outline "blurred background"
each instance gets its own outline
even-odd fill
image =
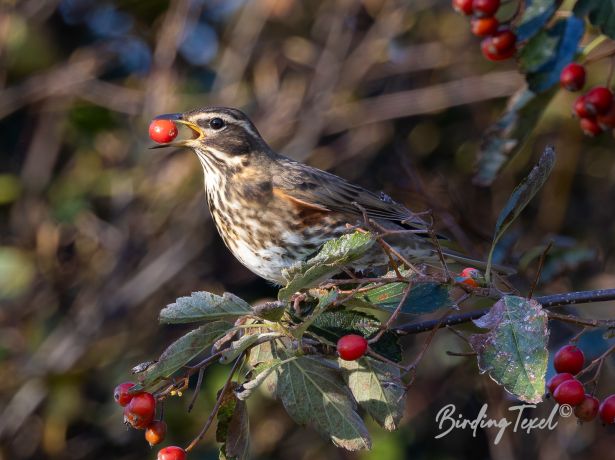
[[[585,138],[569,113],[573,95],[557,94],[524,151],[488,189],[472,187],[471,178],[481,135],[503,110],[507,98],[524,84],[513,62],[494,64],[484,60],[467,19],[454,13],[447,0],[252,0],[103,0],[0,0],[0,419],[0,459],[154,459],[140,432],[126,430],[112,396],[114,385],[128,379],[133,365],[154,358],[188,328],[157,325],[160,308],[195,290],[230,291],[252,302],[275,296],[275,288],[244,269],[224,247],[210,219],[202,188],[202,170],[189,151],[148,151],[147,125],[153,115],[209,105],[228,105],[246,110],[272,148],[299,160],[336,173],[376,191],[382,190],[415,210],[434,209],[441,229],[455,238],[468,254],[484,258],[499,209],[547,142],[556,145],[559,160],[550,181],[503,241],[498,258],[521,269],[513,284],[526,293],[535,273],[537,257],[548,240],[557,242],[546,263],[540,294],[615,286],[615,169],[613,137]],[[574,419],[560,419],[557,430],[506,434],[496,447],[494,430],[457,431],[438,441],[435,414],[450,402],[471,419],[487,401],[491,418],[505,417],[512,402],[487,376],[479,376],[473,359],[446,356],[445,350],[464,350],[465,345],[451,333],[440,333],[419,369],[417,380],[410,392],[403,428],[390,434],[368,422],[375,442],[372,452],[346,453],[331,446],[311,430],[294,425],[278,403],[258,394],[249,401],[255,459],[411,459],[609,458],[615,433],[596,422],[578,426]],[[209,370],[195,410],[186,413],[187,397],[165,404],[170,443],[185,445],[200,431],[225,376],[223,366]],[[213,429],[190,459],[217,459]],[[606,347],[599,332],[584,335],[581,344],[591,358]],[[613,318],[612,303],[578,307],[579,315]],[[552,347],[559,346],[579,330],[558,325],[551,334]],[[605,368],[598,395],[614,392],[612,359]],[[416,353],[424,335],[406,339],[409,355]],[[589,74],[600,80],[609,71],[597,62]],[[531,416],[548,416],[553,403],[545,402]]]

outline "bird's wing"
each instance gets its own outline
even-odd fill
[[[310,207],[360,216],[363,209],[370,218],[401,223],[417,229],[424,229],[429,226],[425,221],[400,204],[395,202],[386,195],[380,196],[330,173],[289,160],[279,162],[281,169],[279,174],[272,174],[273,188],[296,202],[300,202]]]

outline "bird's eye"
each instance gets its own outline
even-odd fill
[[[216,118],[218,117],[211,119],[210,123],[209,123],[211,128],[215,130],[218,130],[224,127],[225,126],[225,122],[220,118]]]

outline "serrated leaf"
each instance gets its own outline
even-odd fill
[[[343,372],[344,378],[357,402],[379,425],[390,431],[396,430],[403,415],[405,404],[405,389],[400,377],[400,369],[392,365],[368,357],[364,357],[359,360],[352,361],[338,360]]]
[[[587,16],[591,24],[599,28],[602,33],[615,40],[615,4],[613,1],[601,0],[578,0],[576,3],[573,11],[576,16],[581,18]]]
[[[479,151],[476,172],[472,182],[476,185],[486,187],[491,185],[503,167],[521,151],[548,105],[557,91],[557,87],[538,95],[526,88],[522,88],[510,98],[506,109],[498,121],[489,127],[483,136]]]
[[[542,155],[538,163],[514,190],[498,217],[496,223],[492,245],[489,253],[486,274],[486,279],[488,283],[490,279],[490,270],[494,248],[499,240],[506,230],[527,205],[535,195],[542,187],[548,178],[552,170],[555,163],[555,152],[553,146],[547,146]]]
[[[381,322],[376,318],[363,312],[352,310],[346,310],[341,309],[330,310],[323,313],[315,320],[308,330],[314,334],[319,336],[335,344],[342,336],[349,334],[357,334],[362,335],[368,339],[380,331]],[[401,348],[397,341],[398,337],[393,331],[386,331],[376,343],[371,344],[371,348],[378,353],[393,361],[402,361]]]
[[[277,382],[276,393],[290,416],[297,424],[310,426],[322,435],[329,438],[335,445],[351,451],[370,449],[371,442],[367,428],[356,410],[356,404],[348,388],[344,383],[340,374],[332,365],[308,356],[300,356],[288,361],[276,368]],[[285,351],[280,351],[281,357],[285,357]]]
[[[446,284],[431,282],[416,281],[412,283],[411,289],[402,307],[402,313],[415,314],[428,313],[452,305],[452,301],[450,297],[450,286]],[[387,310],[392,311],[396,309],[402,299],[408,284],[399,282],[376,287],[361,294],[360,299]]]
[[[559,0],[525,0],[522,15],[517,23],[515,27],[515,32],[517,36],[517,40],[522,41],[528,40],[542,30],[545,25],[551,18],[559,6]]]
[[[206,292],[193,292],[190,296],[178,298],[175,303],[170,304],[160,312],[160,322],[164,324],[199,322],[233,318],[251,313],[251,309],[250,305],[238,297],[230,293],[225,293],[221,296]]]
[[[351,262],[359,259],[371,248],[375,241],[370,233],[356,231],[351,234],[344,235],[339,238],[326,242],[316,256],[306,261],[294,265],[287,270],[283,270],[283,275],[287,282],[287,286],[280,290],[278,296],[279,300],[287,300],[293,294],[302,289],[315,286],[321,281],[339,272],[341,267],[346,266]]]
[[[561,72],[566,65],[573,61],[578,51],[579,43],[584,34],[584,24],[583,20],[573,16],[556,21],[554,26],[548,29],[544,29],[527,43],[519,54],[519,63],[522,72],[526,73],[526,79],[530,90],[537,93],[543,92],[558,84]]]
[[[189,363],[193,359],[200,354],[206,351],[222,336],[231,328],[234,327],[232,323],[219,321],[206,324],[186,334],[171,344],[161,355],[157,362],[146,369],[143,373],[140,379],[140,383],[145,387],[152,385],[158,381],[169,377],[182,367]]]
[[[223,443],[220,449],[220,459],[229,460],[244,460],[250,458],[249,418],[245,402],[236,397],[233,387],[230,387],[223,397],[222,402],[217,415],[217,420],[216,441]]]
[[[488,372],[491,378],[510,392],[524,401],[532,403],[540,402],[544,393],[546,371],[548,359],[547,343],[548,339],[547,316],[537,301],[515,296],[505,296],[496,303],[487,314],[473,322],[479,327],[491,330],[487,333],[471,335],[469,340],[472,347],[478,354],[478,363],[481,373]]]

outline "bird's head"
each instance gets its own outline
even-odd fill
[[[155,119],[167,119],[179,124],[184,125],[192,130],[192,137],[187,139],[179,139],[166,144],[157,145],[151,148],[176,147],[187,147],[194,150],[206,170],[211,168],[219,170],[224,167],[231,167],[249,162],[251,156],[269,150],[267,146],[251,121],[244,113],[237,109],[218,107],[206,107],[183,113],[158,115]]]

